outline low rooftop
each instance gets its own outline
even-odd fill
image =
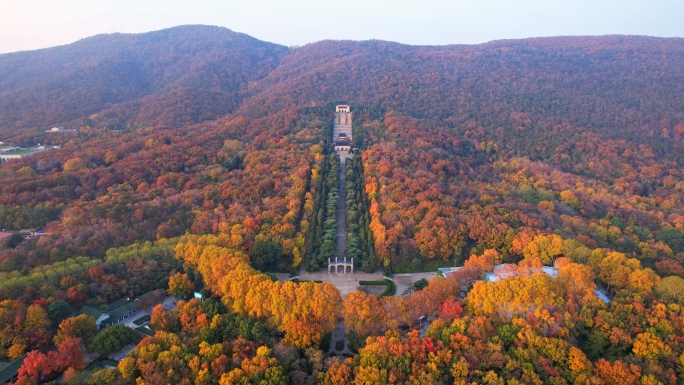
[[[18,370],[21,366],[26,358],[26,354],[16,360],[6,364],[0,371],[0,384],[4,384],[7,383],[11,380],[18,374]]]
[[[78,312],[79,315],[84,314],[92,317],[96,319],[97,319],[103,314],[108,313],[107,311],[97,308],[86,305],[83,305],[81,309]]]

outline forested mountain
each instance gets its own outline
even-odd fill
[[[333,100],[340,94],[361,104],[379,104],[416,117],[430,119],[449,126],[480,126],[485,129],[508,128],[519,125],[520,120],[530,120],[535,133],[563,123],[599,131],[602,135],[643,141],[682,120],[684,108],[684,78],[681,63],[684,58],[684,40],[641,37],[608,36],[588,37],[545,38],[495,42],[473,46],[410,46],[384,41],[343,42],[327,41],[311,44],[296,50],[282,60],[282,64],[260,82],[242,108],[243,112],[273,112],[285,107],[306,105],[321,100]],[[653,141],[656,146],[669,145]]]
[[[661,154],[672,154],[672,142],[660,143],[649,138],[682,119],[684,78],[680,64],[684,57],[683,40],[630,36],[537,38],[466,46],[411,46],[381,41],[323,41],[292,50],[217,27],[187,26],[137,35],[98,35],[63,47],[0,55],[0,132],[5,138],[16,135],[14,128],[45,127],[58,124],[116,128],[139,124],[173,127],[210,120],[239,109],[241,114],[268,114],[287,108],[306,106],[345,97],[361,104],[381,105],[417,117],[435,120],[450,126],[469,124],[491,129],[516,125],[516,119],[530,119],[536,132],[565,122],[618,139],[647,140]]]
[[[137,35],[101,35],[51,49],[0,55],[0,138],[9,144],[49,143],[61,147],[0,164],[0,228],[46,227],[46,235],[23,241],[15,236],[0,246],[0,357],[13,359],[30,352],[20,374],[22,383],[37,383],[59,375],[72,384],[138,383],[396,384],[681,384],[684,370],[684,40],[629,36],[539,38],[453,46],[412,46],[380,41],[325,41],[288,49],[218,27],[188,26]],[[158,305],[150,316],[155,335],[147,338],[115,369],[82,371],[86,351],[109,352],[106,342],[122,332],[110,327],[98,333],[90,316],[69,317],[81,306],[101,307],[157,289],[185,296],[202,289],[211,299],[180,301],[173,311]],[[298,273],[319,268],[336,255],[340,171],[345,173],[346,256],[354,256],[355,271],[385,273],[433,271],[442,266],[462,267],[454,274],[410,287],[416,291],[376,297],[356,290],[343,299],[331,283],[279,281],[262,272]],[[334,102],[340,98],[351,102],[355,153],[343,169],[331,143]],[[347,343],[346,359],[337,356],[328,339],[343,318]],[[44,129],[59,123],[77,132],[45,133]]]
[[[148,124],[178,127],[184,124],[209,120],[232,111],[241,101],[240,92],[246,90],[250,83],[264,77],[277,66],[282,56],[289,51],[286,47],[260,41],[244,34],[236,33],[224,28],[201,26],[184,26],[143,34],[112,34],[90,37],[68,45],[35,51],[0,55],[0,124],[1,128],[43,128],[58,124],[84,125],[89,124],[119,128],[131,124]]]

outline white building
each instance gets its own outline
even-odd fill
[[[45,131],[48,132],[53,133],[58,132],[74,132],[77,130],[71,129],[67,129],[61,126],[57,127],[54,127],[48,130]]]
[[[1,154],[18,150],[20,150],[20,148],[19,147],[5,146],[0,146],[0,154]]]
[[[12,148],[4,152],[0,152],[0,161],[6,161],[12,159],[19,159],[33,155],[40,152],[45,151],[45,146],[38,147],[29,149],[16,148]]]

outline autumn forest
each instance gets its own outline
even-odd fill
[[[630,36],[568,37],[497,41],[479,45],[413,46],[383,41],[325,41],[289,48],[214,26],[183,26],[149,33],[97,35],[66,46],[0,55],[0,146],[46,146],[45,151],[0,163],[0,273],[0,369],[19,359],[19,384],[359,384],[607,384],[684,385],[684,39]],[[382,294],[361,290],[343,291],[332,281],[298,277],[326,271],[329,259],[336,260],[340,215],[346,223],[344,256],[354,258],[354,277],[381,277]],[[343,98],[353,111],[353,154],[342,163],[332,137],[335,106]],[[397,291],[398,277],[437,271],[452,268]],[[41,234],[23,237],[18,231],[35,227]],[[58,125],[74,131],[47,132]]]

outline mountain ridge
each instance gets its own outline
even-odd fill
[[[607,126],[604,115],[595,107],[608,108],[618,122],[632,119],[624,116],[638,114],[642,123],[653,124],[662,119],[681,119],[684,102],[678,95],[684,91],[684,77],[680,63],[684,60],[684,39],[618,35],[562,37],[498,40],[476,45],[415,46],[380,40],[323,40],[294,49],[260,40],[222,27],[187,25],[139,34],[101,34],[64,46],[0,55],[0,134],[5,138],[59,124],[76,128],[86,125],[115,128],[137,125],[148,125],[172,128],[212,120],[229,113],[262,116],[287,108],[320,104],[342,98],[399,110],[417,117],[438,119],[450,125],[466,121],[465,116],[481,113],[491,125],[503,119],[500,110],[531,114],[531,118],[558,122],[568,118],[578,125]]]
[[[227,93],[235,93],[263,74],[264,69],[272,65],[287,48],[259,40],[224,28],[189,26],[169,29],[142,34],[115,34],[94,36],[69,45],[40,50],[0,56],[0,90],[0,122],[25,128],[65,123],[77,118],[104,111],[115,105],[140,99],[153,93],[161,93],[186,87],[216,87]],[[234,65],[224,68],[207,68],[211,66],[219,67],[220,61],[229,61]],[[43,95],[43,100],[29,100],[37,95]],[[54,62],[63,64],[50,72]],[[46,108],[52,111],[42,114],[37,111]],[[75,99],[81,107],[64,98]],[[211,77],[212,82],[208,82],[201,77]],[[88,96],[86,90],[94,94]]]

